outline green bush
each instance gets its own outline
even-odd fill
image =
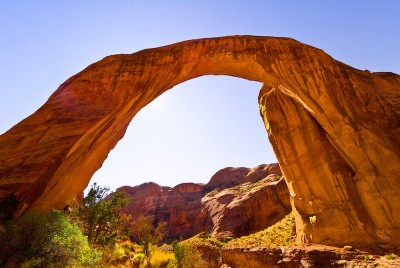
[[[398,258],[398,256],[393,253],[392,253],[385,255],[385,258],[388,260],[394,260]]]
[[[120,212],[123,207],[128,204],[129,200],[125,196],[125,192],[109,192],[109,187],[102,187],[94,183],[90,188],[89,192],[82,200],[82,204],[75,206],[74,204],[70,204],[72,211],[71,217],[75,217],[75,219],[82,227],[84,234],[87,235],[89,243],[92,245],[108,246],[112,246],[119,235],[118,230],[121,225],[121,216]],[[123,235],[128,235],[127,230],[123,228]]]
[[[101,254],[90,247],[87,238],[83,235],[78,226],[71,223],[68,218],[60,211],[53,210],[47,213],[41,213],[32,211],[25,214],[16,221],[11,221],[4,224],[3,230],[0,234],[0,239],[2,242],[0,246],[0,266],[10,262],[17,264],[23,267],[98,267],[101,258]]]
[[[177,268],[182,268],[183,266],[185,252],[185,248],[183,244],[182,244],[177,241],[173,241],[172,243],[174,255],[177,264]]]
[[[193,268],[212,267],[215,260],[213,259],[209,260],[208,252],[210,254],[209,248],[199,248],[192,245],[186,242],[181,242],[175,241],[172,243],[173,247],[174,255],[176,262],[176,268]],[[210,261],[210,263],[206,262]]]

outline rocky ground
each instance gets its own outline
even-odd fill
[[[221,252],[222,262],[225,264],[221,267],[241,268],[260,267],[279,268],[283,267],[288,268],[297,268],[302,267],[306,268],[335,267],[358,268],[381,267],[396,268],[400,267],[400,259],[396,253],[392,253],[397,250],[386,251],[378,248],[363,249],[343,248],[332,247],[323,245],[305,245],[307,246],[283,247],[255,248],[249,249],[242,248],[224,249]]]

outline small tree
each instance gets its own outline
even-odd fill
[[[177,265],[177,268],[181,268],[183,267],[185,252],[185,248],[180,242],[176,240],[172,242],[173,250]]]
[[[143,252],[147,258],[150,254],[150,249],[151,245],[156,244],[164,238],[165,234],[165,230],[166,224],[165,222],[161,222],[155,227],[154,227],[152,218],[141,215],[136,221],[134,227],[140,242],[143,248]]]
[[[179,268],[187,267],[188,268],[195,268],[208,267],[207,263],[206,263],[198,249],[196,249],[194,245],[190,245],[184,242],[174,241],[172,243],[175,258],[176,262],[176,267]]]
[[[91,187],[87,195],[82,199],[82,203],[74,212],[82,223],[84,232],[87,236],[90,244],[99,245],[103,246],[113,244],[118,234],[118,230],[121,223],[120,212],[123,207],[128,204],[128,199],[125,198],[125,192],[115,192],[109,193],[109,187],[101,187],[94,183]]]

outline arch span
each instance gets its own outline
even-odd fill
[[[229,75],[264,83],[259,98],[260,109],[270,140],[286,178],[290,190],[292,206],[296,214],[298,241],[331,244],[355,243],[362,244],[374,242],[398,243],[400,236],[400,210],[396,207],[400,202],[398,193],[400,168],[399,92],[400,76],[389,73],[372,73],[357,70],[335,60],[320,50],[288,38],[245,36],[231,36],[187,41],[163,47],[145,50],[129,55],[113,55],[91,65],[62,84],[39,110],[18,124],[0,137],[0,196],[16,193],[21,203],[19,213],[29,208],[38,209],[62,208],[67,200],[81,193],[96,170],[100,168],[108,153],[123,136],[129,123],[138,111],[168,89],[187,80],[205,75]]]

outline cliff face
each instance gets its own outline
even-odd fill
[[[91,65],[62,84],[41,108],[0,137],[0,199],[14,192],[21,203],[18,214],[29,208],[40,209],[63,208],[66,200],[76,197],[85,188],[94,172],[100,168],[108,153],[123,136],[129,123],[138,111],[165,91],[182,82],[204,75],[229,75],[264,83],[259,96],[260,110],[269,136],[290,190],[292,207],[295,211],[299,242],[311,242],[331,244],[384,242],[398,244],[400,240],[400,211],[397,207],[400,202],[400,118],[400,76],[392,73],[373,73],[357,70],[335,60],[320,50],[288,38],[245,36],[225,37],[193,40],[153,49],[144,50],[133,54],[109,56]]]
[[[214,236],[237,237],[255,232],[263,229],[278,221],[288,214],[291,210],[288,190],[285,182],[281,176],[281,172],[278,164],[262,165],[251,169],[247,168],[227,168],[217,172],[206,185],[190,183],[181,184],[174,187],[162,187],[154,183],[147,183],[133,187],[125,186],[118,189],[134,200],[131,204],[124,209],[124,213],[130,214],[135,221],[140,215],[153,217],[155,224],[162,221],[167,222],[168,235],[169,239],[189,238],[201,232],[208,232]]]
[[[154,218],[154,225],[163,221],[167,223],[167,236],[171,239],[187,238],[203,231],[210,231],[213,225],[209,221],[208,215],[202,211],[201,199],[204,195],[203,190],[203,185],[199,184],[189,183],[181,184],[174,187],[163,187],[153,183],[147,183],[133,187],[125,186],[118,189],[118,191],[125,192],[127,197],[133,198],[133,202],[124,208],[124,213],[131,215],[133,221],[142,215]]]

